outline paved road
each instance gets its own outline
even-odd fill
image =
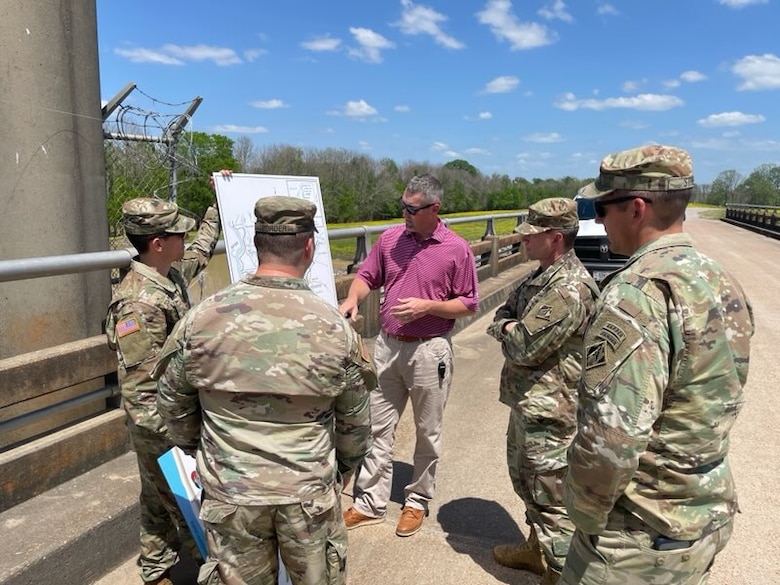
[[[522,540],[525,530],[522,505],[511,489],[504,458],[504,435],[508,412],[497,400],[497,389],[502,359],[496,342],[483,333],[492,317],[488,313],[454,338],[456,361],[455,383],[447,410],[444,434],[444,456],[439,468],[437,498],[420,534],[404,540],[395,536],[394,530],[402,502],[402,487],[410,476],[414,433],[408,412],[399,425],[395,469],[395,480],[389,519],[383,524],[350,532],[350,585],[380,583],[384,585],[439,584],[491,585],[498,583],[529,585],[538,583],[538,577],[496,566],[491,557],[491,549],[496,543]],[[710,585],[780,585],[780,492],[776,460],[780,447],[777,407],[771,398],[780,374],[780,361],[774,351],[780,347],[780,271],[776,263],[780,256],[780,242],[716,221],[699,219],[694,209],[685,227],[703,251],[720,261],[739,278],[752,301],[758,324],[753,350],[746,405],[733,433],[732,457],[743,513],[738,517],[734,537],[715,565]],[[102,585],[124,585],[138,582],[132,559],[98,582]],[[176,585],[194,582],[185,570]]]

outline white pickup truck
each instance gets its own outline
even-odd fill
[[[623,265],[628,257],[612,253],[609,248],[606,232],[603,226],[595,221],[596,216],[593,201],[575,196],[578,208],[579,229],[574,245],[575,253],[592,275],[595,281],[600,285],[606,276]]]

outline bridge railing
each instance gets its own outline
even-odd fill
[[[726,213],[725,220],[730,223],[773,237],[780,237],[780,207],[770,206],[729,203],[731,204],[726,204]]]
[[[0,360],[0,477],[4,478],[0,492],[0,512],[123,453],[128,448],[123,413],[118,408],[119,404],[115,354],[107,346],[104,334]],[[124,250],[0,261],[0,283],[101,270],[108,270],[128,268],[135,251],[130,248]],[[513,217],[518,225],[526,216],[520,212],[444,219],[449,225],[482,222],[485,226],[482,239],[470,243],[476,260],[478,277],[482,281],[524,262],[519,234],[496,235],[494,221]],[[328,229],[329,240],[355,239],[355,249],[350,273],[335,276],[338,299],[344,298],[354,277],[353,273],[369,252],[372,238],[395,224]],[[358,326],[366,337],[378,334],[381,291],[373,291],[361,305]],[[215,253],[225,254],[225,244],[220,240]]]

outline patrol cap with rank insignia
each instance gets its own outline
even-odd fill
[[[543,199],[529,206],[529,212],[526,221],[513,230],[523,235],[531,235],[541,233],[553,229],[568,229],[578,227],[579,223],[576,202],[571,199],[559,197]]]
[[[152,235],[165,233],[176,234],[183,234],[196,228],[196,220],[187,215],[173,202],[150,198],[136,198],[123,203],[122,210],[126,234],[139,235]]]
[[[312,203],[301,198],[280,196],[261,197],[256,203],[254,210],[256,218],[255,229],[256,233],[285,235],[317,231],[314,221],[314,217],[316,213],[316,206]]]
[[[599,176],[596,181],[587,185],[580,190],[579,195],[587,199],[595,199],[609,194],[616,190],[635,191],[672,191],[689,189],[694,186],[692,159],[686,151],[676,147],[657,145],[648,145],[607,155],[601,162]]]

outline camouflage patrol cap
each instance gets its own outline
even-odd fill
[[[585,186],[580,192],[580,196],[589,199],[596,199],[617,190],[640,191],[671,191],[687,189],[694,187],[693,167],[690,155],[684,150],[676,147],[657,145],[650,145],[610,154],[603,159],[600,166],[600,174],[596,181]]]
[[[313,203],[300,198],[279,196],[262,197],[256,202],[254,212],[256,217],[255,232],[269,234],[293,234],[305,232],[317,231],[314,222],[316,207]]]
[[[514,231],[523,235],[531,235],[544,232],[553,229],[565,229],[579,227],[576,201],[561,197],[543,199],[530,206],[528,216],[525,222],[515,228]]]
[[[137,198],[125,202],[122,207],[125,231],[127,234],[140,235],[149,235],[165,233],[178,234],[183,234],[195,228],[196,224],[194,219],[183,214],[175,203],[151,198]]]

